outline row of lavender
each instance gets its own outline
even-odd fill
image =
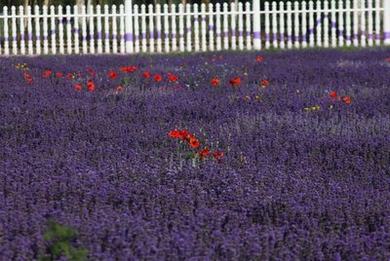
[[[87,57],[81,60],[77,57],[8,58],[0,61],[0,260],[32,260],[45,255],[53,255],[52,239],[47,231],[49,219],[79,232],[71,243],[74,248],[87,250],[89,260],[183,259],[254,260],[262,259],[357,260],[365,259],[386,260],[390,258],[390,139],[390,95],[387,76],[390,70],[389,49],[343,53],[337,51],[264,53],[221,53],[186,56]]]

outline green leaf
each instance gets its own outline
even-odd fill
[[[70,261],[83,261],[87,260],[88,250],[84,249],[85,248],[77,249],[72,248],[71,253],[69,257]]]

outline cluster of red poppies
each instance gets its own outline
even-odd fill
[[[336,91],[330,91],[329,93],[329,97],[334,101],[341,101],[348,105],[350,105],[352,102],[352,100],[350,96],[339,96]]]
[[[169,82],[177,82],[179,78],[178,77],[178,76],[170,72],[167,73],[167,78]],[[153,80],[156,82],[161,82],[163,80],[163,76],[162,75],[157,73],[153,75]],[[150,71],[144,71],[142,75],[144,79],[148,79],[152,78],[152,75]]]
[[[189,132],[185,129],[180,130],[176,129],[175,129],[168,132],[168,135],[170,138],[182,140],[180,141],[185,142],[193,149],[198,149],[197,153],[202,160],[206,158],[211,156],[216,160],[221,160],[225,154],[221,151],[215,151],[211,153],[211,152],[208,147],[205,147],[199,150],[199,149],[201,145],[200,141],[195,137],[195,135]]]
[[[231,78],[229,81],[229,82],[232,87],[236,87],[240,86],[241,82],[241,78],[237,76],[238,77]],[[215,76],[210,81],[210,85],[211,83],[212,87],[217,87],[219,86],[221,82],[220,78],[219,78]],[[264,88],[268,87],[270,83],[269,80],[265,79],[264,79],[259,82],[256,82],[260,85],[259,86]]]
[[[81,91],[83,87],[83,85],[80,81],[82,74],[81,72],[70,72],[65,75],[63,72],[55,72],[55,73],[50,69],[45,69],[42,73],[42,78],[47,79],[53,77],[57,79],[60,79],[65,78],[70,81],[74,81],[73,86],[76,91]],[[94,82],[91,78],[95,77],[96,73],[92,68],[88,67],[86,71],[89,76],[89,78],[87,81],[86,86],[88,91],[91,92],[95,91],[96,87],[95,83]]]

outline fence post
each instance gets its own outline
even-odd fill
[[[260,50],[261,48],[261,30],[260,11],[260,0],[254,0],[253,3],[253,23],[254,43],[254,49],[256,50]]]
[[[132,10],[132,0],[125,0],[125,35],[126,49],[126,53],[133,53],[133,30],[132,15],[133,17]]]
[[[388,0],[384,0],[384,44],[386,45],[390,45],[390,1]]]

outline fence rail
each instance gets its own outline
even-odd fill
[[[260,0],[243,3],[219,4],[155,5],[132,5],[131,0],[126,0],[124,5],[114,6],[50,6],[4,7],[0,19],[0,55],[83,54],[158,52],[233,50],[256,50],[272,48],[303,48],[310,47],[373,46],[390,45],[390,0],[342,0],[294,2],[280,3],[266,1],[262,10],[260,6]]]

